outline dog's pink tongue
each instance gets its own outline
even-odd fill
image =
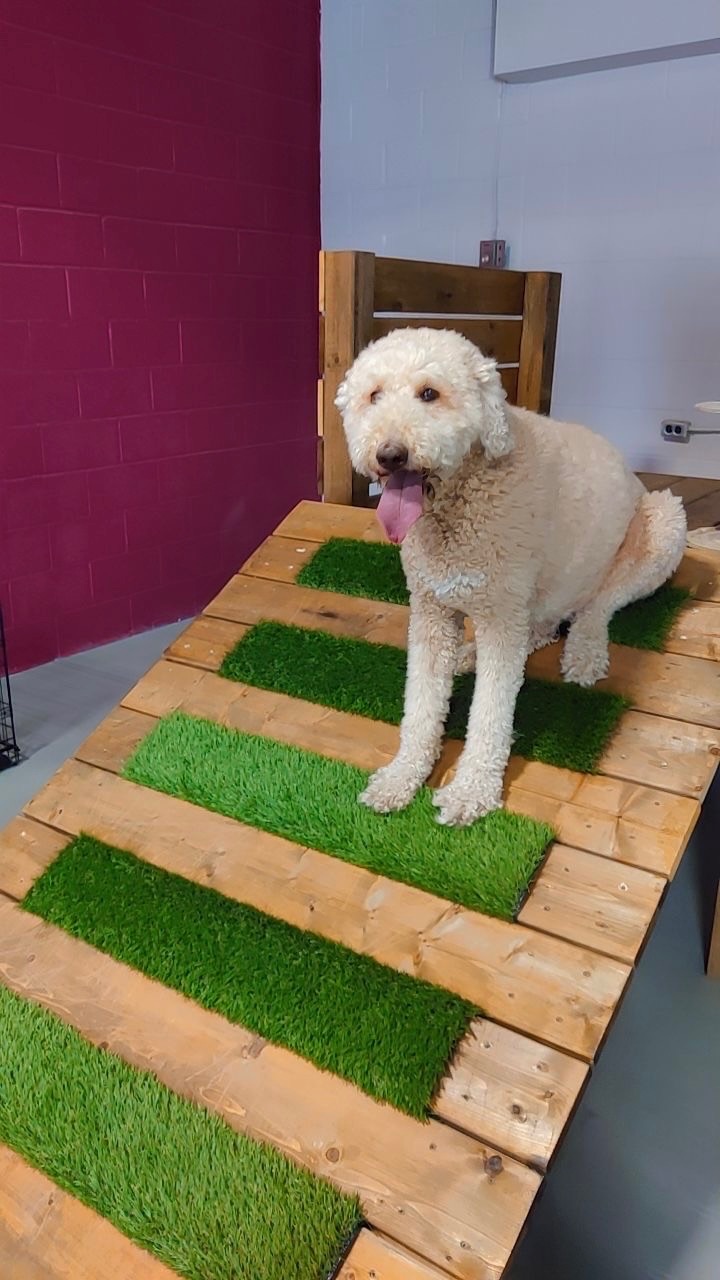
[[[390,475],[385,485],[377,510],[377,515],[391,542],[398,544],[402,542],[411,527],[423,513],[423,487],[421,473],[405,470],[399,470]]]

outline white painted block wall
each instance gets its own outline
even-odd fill
[[[500,85],[491,78],[492,0],[324,0],[322,11],[323,118],[322,131],[323,234],[326,248],[363,248],[390,255],[465,262],[476,261],[481,228],[491,223],[497,158]]]
[[[720,52],[720,7],[715,0],[630,0],[546,0],[496,0],[494,71],[500,79],[530,82],[562,74],[639,64],[660,59]]]
[[[666,62],[527,85],[501,85],[492,79],[492,0],[325,0],[323,11],[323,234],[325,247],[369,249],[383,254],[476,264],[479,239],[494,236],[497,195],[498,232],[511,243],[512,266],[561,270],[563,286],[553,409],[556,416],[581,419],[616,442],[636,468],[720,477],[720,436],[672,447],[659,440],[660,419],[677,416],[711,424],[692,408],[697,401],[720,399],[720,55]]]

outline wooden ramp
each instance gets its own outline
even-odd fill
[[[221,1115],[233,1128],[273,1144],[302,1165],[360,1197],[366,1222],[339,1274],[344,1280],[498,1280],[504,1273],[550,1163],[575,1108],[694,826],[720,757],[720,573],[716,557],[689,552],[677,577],[696,594],[675,626],[664,655],[614,647],[608,685],[633,701],[593,777],[514,758],[508,771],[507,804],[515,811],[550,822],[558,834],[515,924],[485,917],[424,892],[124,780],[121,766],[162,716],[178,709],[372,769],[393,756],[398,729],[225,680],[217,674],[222,658],[249,626],[266,618],[404,645],[407,609],[298,587],[296,572],[328,536],[381,538],[372,511],[304,503],[297,508],[0,837],[0,981],[58,1014],[91,1041],[156,1074],[166,1085]],[[251,905],[460,994],[484,1010],[463,1040],[424,1124],[385,1107],[291,1053],[255,1037],[21,910],[17,903],[72,836],[82,831],[132,851],[137,856]],[[95,1280],[112,1275],[160,1280],[173,1274],[12,1153],[0,1147],[0,1276]],[[558,655],[550,648],[532,659],[533,672],[555,679]],[[435,780],[452,770],[461,744],[448,743]]]

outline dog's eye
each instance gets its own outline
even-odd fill
[[[418,398],[425,403],[430,403],[437,400],[440,393],[434,388],[426,385],[418,394]]]
[[[370,403],[373,404],[377,403],[382,393],[380,388],[376,388],[370,395]]]

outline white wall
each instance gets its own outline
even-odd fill
[[[497,191],[500,234],[511,244],[511,266],[562,270],[563,286],[553,413],[586,421],[619,444],[634,465],[656,470],[720,477],[720,436],[678,447],[663,444],[658,433],[662,416],[694,417],[694,402],[720,398],[720,55],[653,64],[528,85],[500,85],[491,78],[491,0],[323,0],[323,231],[325,247],[369,249],[382,254],[476,263],[479,240],[494,235]]]
[[[515,264],[529,268],[554,267],[564,273],[553,411],[594,425],[621,446],[634,466],[720,477],[720,436],[675,447],[659,440],[659,419],[671,415],[703,421],[692,409],[697,401],[720,398],[720,54],[529,85],[507,85],[503,102],[499,225],[513,246]]]
[[[553,75],[621,66],[692,54],[720,52],[720,7],[717,0],[604,0],[534,0],[497,0],[494,67],[497,77],[520,81],[536,81]]]
[[[387,255],[475,263],[482,230],[492,236],[500,86],[491,76],[492,0],[323,0],[322,17],[323,128],[322,132],[323,231],[325,247],[369,249]]]

